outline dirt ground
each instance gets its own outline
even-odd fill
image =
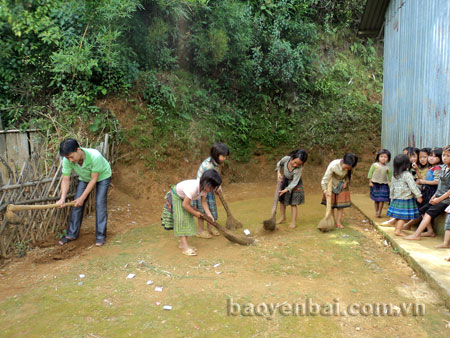
[[[224,183],[224,193],[234,214],[258,241],[256,245],[244,247],[231,243],[221,236],[210,240],[192,238],[192,244],[198,248],[198,257],[181,256],[172,232],[164,231],[159,222],[164,192],[178,174],[170,173],[156,177],[140,169],[116,168],[109,200],[108,242],[102,249],[94,246],[94,218],[88,217],[84,222],[80,238],[62,247],[56,245],[57,238],[40,243],[21,259],[15,258],[3,263],[0,269],[0,322],[5,336],[22,336],[119,337],[131,335],[146,336],[229,336],[258,337],[324,337],[384,337],[388,336],[409,337],[444,336],[449,334],[450,315],[440,299],[384,241],[357,210],[350,208],[344,214],[345,229],[323,234],[315,229],[325,210],[320,204],[317,184],[324,170],[311,166],[305,173],[306,204],[300,207],[297,229],[287,229],[288,223],[280,225],[274,233],[262,231],[262,220],[269,218],[275,184],[268,180],[272,173],[259,178],[257,183]],[[392,304],[399,307],[403,304],[423,304],[426,308],[426,315],[346,315],[332,316],[312,314],[300,316],[265,313],[261,316],[251,312],[248,304],[261,305],[258,309],[265,309],[272,304],[301,304],[309,300],[316,304],[338,304],[341,310],[352,304]],[[219,207],[220,223],[225,224],[226,213]],[[172,310],[163,310],[164,305],[172,305]],[[163,292],[154,291],[156,286],[162,286]],[[355,191],[365,190],[361,184]],[[238,307],[249,311],[239,312]]]

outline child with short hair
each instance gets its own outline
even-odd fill
[[[329,181],[332,180],[332,185],[331,202],[333,210],[333,218],[335,219],[336,227],[343,229],[345,227],[340,223],[343,215],[343,209],[351,206],[351,201],[350,196],[349,185],[351,181],[352,169],[358,164],[358,157],[352,153],[346,153],[343,158],[334,160],[329,164],[321,182],[323,197],[321,204],[326,205],[327,190]],[[335,216],[334,210],[337,209],[337,219]]]
[[[417,179],[417,174],[416,170],[418,161],[419,155],[420,150],[418,148],[414,147],[410,147],[410,148],[408,151],[408,155],[411,165],[409,170],[412,174],[414,179]]]
[[[297,210],[297,205],[304,204],[305,198],[302,180],[302,175],[303,167],[307,160],[308,155],[306,151],[302,149],[297,149],[282,158],[277,164],[276,168],[278,181],[282,183],[279,200],[280,202],[280,207],[281,217],[277,224],[283,223],[286,219],[286,206],[290,205],[292,212],[292,219],[289,228],[296,228]]]
[[[212,220],[213,218],[206,201],[206,197],[207,193],[216,191],[223,182],[218,172],[213,169],[209,169],[204,172],[200,179],[186,180],[181,182],[176,185],[172,186],[171,190],[166,194],[165,203],[161,217],[162,225],[166,230],[174,230],[174,235],[180,238],[180,242],[179,247],[184,255],[193,256],[197,255],[197,249],[188,245],[188,237],[196,235],[197,231],[193,217],[199,217],[203,214],[191,206],[192,201],[196,200],[201,198],[203,208],[207,216]]]
[[[386,164],[390,161],[391,153],[386,149],[382,149],[377,152],[375,161],[370,168],[368,174],[370,190],[370,197],[375,203],[376,217],[380,219],[384,204],[384,202],[390,202],[389,193],[389,183],[392,178],[392,173],[390,169]]]
[[[230,153],[229,149],[224,143],[218,142],[211,147],[210,152],[210,156],[202,162],[197,172],[197,179],[199,179],[206,170],[213,169],[219,173],[219,166],[223,164]],[[205,231],[203,227],[204,223],[203,219],[198,218],[198,232],[196,236],[200,238],[209,239],[213,237],[211,235],[219,236],[221,234],[209,224],[207,225],[208,231]],[[218,215],[216,201],[214,192],[209,192],[206,197],[206,201],[214,220],[218,220]],[[196,208],[201,212],[204,213],[205,211],[202,206],[201,200],[195,200],[192,205]]]
[[[420,209],[420,213],[424,216],[419,226],[416,230],[415,233],[409,236],[405,237],[405,239],[412,240],[420,240],[420,237],[435,237],[434,231],[431,225],[431,221],[436,217],[443,213],[450,203],[450,152],[450,145],[443,148],[442,159],[444,164],[441,171],[436,192],[431,198],[429,202]],[[426,227],[428,232],[422,233],[425,229]]]
[[[394,174],[391,183],[390,193],[391,203],[386,214],[395,219],[396,224],[394,234],[397,236],[402,236],[402,230],[405,220],[414,219],[419,216],[419,211],[417,207],[416,200],[420,202],[422,201],[422,196],[415,182],[411,173],[408,169],[410,168],[410,160],[408,156],[404,154],[400,154],[395,156],[393,164],[394,168]]]

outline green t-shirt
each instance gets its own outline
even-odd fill
[[[91,180],[91,173],[99,173],[98,179],[97,181],[99,182],[108,178],[112,176],[111,168],[109,163],[98,150],[95,149],[83,148],[80,149],[85,153],[85,157],[84,161],[82,165],[71,163],[67,158],[63,157],[62,175],[66,176],[70,176],[73,170],[78,174],[81,181],[88,182]]]

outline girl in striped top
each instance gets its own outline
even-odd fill
[[[224,163],[226,159],[230,153],[229,149],[224,143],[218,142],[211,147],[210,152],[210,156],[202,162],[197,172],[197,179],[199,179],[206,170],[213,169],[219,173],[219,166]],[[209,224],[207,225],[208,231],[204,230],[204,221],[199,218],[198,221],[198,232],[196,236],[200,238],[207,239],[212,238],[212,235],[218,236],[221,234]],[[215,221],[218,219],[218,215],[216,201],[214,192],[209,192],[206,197],[206,201],[209,209]],[[200,200],[196,200],[192,202],[192,206],[199,210],[200,212],[204,213],[205,211],[202,204]]]

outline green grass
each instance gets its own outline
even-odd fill
[[[426,317],[368,317],[284,316],[278,313],[270,318],[258,316],[227,315],[227,300],[231,298],[240,305],[266,303],[303,303],[308,298],[319,304],[330,303],[337,297],[342,304],[383,302],[387,303],[414,302],[413,298],[402,297],[394,288],[406,282],[412,287],[408,274],[396,271],[392,261],[401,258],[389,251],[377,251],[370,238],[353,228],[353,222],[348,220],[346,229],[325,234],[318,232],[315,227],[320,218],[315,210],[303,206],[301,224],[296,230],[287,230],[284,224],[273,235],[261,232],[260,216],[256,211],[261,199],[230,204],[234,213],[259,240],[257,245],[246,247],[234,245],[221,238],[210,240],[191,239],[199,249],[199,257],[184,257],[179,253],[172,233],[164,231],[159,224],[152,224],[116,235],[108,242],[100,256],[91,255],[86,258],[75,258],[52,274],[52,266],[49,265],[48,278],[26,289],[16,296],[7,298],[0,303],[2,336],[53,337],[88,337],[92,335],[102,337],[142,336],[191,337],[251,336],[290,337],[345,337],[356,334],[359,327],[363,336],[387,336],[393,334],[416,336],[439,336],[444,329],[442,320],[447,318],[441,305],[427,304]],[[172,311],[163,310],[162,305],[173,305]],[[134,279],[125,279],[130,272],[136,274]],[[163,292],[155,292],[155,286],[163,286]],[[155,281],[153,285],[146,285],[147,280]],[[81,280],[79,274],[86,274]]]

